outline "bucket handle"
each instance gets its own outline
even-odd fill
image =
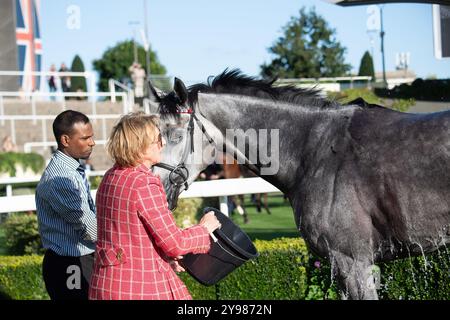
[[[211,232],[210,235],[212,238],[214,242],[218,244],[220,248],[230,255],[239,260],[246,262],[249,259],[243,259],[237,256],[228,250],[223,247],[220,243],[215,235]]]

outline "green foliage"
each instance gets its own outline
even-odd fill
[[[384,101],[374,94],[372,90],[366,89],[349,89],[338,92],[329,93],[329,98],[337,101],[342,104],[346,104],[360,97],[364,99],[368,104],[374,104],[383,105]]]
[[[281,78],[313,78],[342,76],[350,72],[351,66],[345,63],[344,55],[347,50],[336,39],[335,34],[335,30],[329,27],[327,21],[321,16],[316,13],[315,8],[310,9],[308,13],[303,7],[299,13],[299,17],[292,17],[288,24],[284,28],[284,33],[269,50],[275,57],[269,64],[264,64],[260,67],[262,76],[269,77],[277,76]]]
[[[108,80],[111,78],[124,82],[131,82],[130,77],[129,68],[134,61],[134,44],[132,40],[127,40],[118,43],[113,47],[107,49],[101,58],[93,62],[94,69],[99,73],[100,79],[98,86],[100,91],[109,91],[108,84]],[[160,63],[156,53],[150,49],[150,66],[151,74],[165,75],[167,69]],[[136,43],[138,54],[138,62],[142,65],[145,70],[147,70],[146,63],[146,53],[144,48],[140,45]]]
[[[30,256],[0,256],[0,292],[16,300],[49,300],[42,277],[42,264],[43,256],[32,255]]]
[[[4,153],[0,153],[0,173],[9,173],[10,176],[15,176],[17,167],[19,164],[25,171],[28,167],[35,173],[41,172],[44,168],[45,164],[45,160],[41,155],[34,153],[25,153],[9,152]]]
[[[197,223],[196,215],[203,209],[201,207],[202,203],[202,199],[198,198],[188,198],[186,199],[179,199],[177,208],[173,212],[177,225],[182,228],[186,228],[191,226]]]
[[[425,300],[450,300],[450,252],[446,248],[442,248],[425,257],[421,256],[409,259],[398,260],[388,263],[380,264],[382,279],[381,278],[382,287],[379,291],[380,298],[385,299]]]
[[[91,190],[97,190],[102,180],[102,177],[100,176],[93,176],[89,177],[90,186]]]
[[[5,243],[8,253],[13,255],[34,254],[44,253],[43,252],[42,246],[38,230],[38,223],[36,214],[32,213],[27,214],[21,213],[11,214],[5,221],[4,226],[6,241]]]
[[[392,89],[382,88],[376,88],[375,91],[376,94],[382,97],[401,99],[408,99],[413,98],[417,100],[436,101],[450,101],[450,79],[429,79],[425,80],[418,78],[411,84],[403,84],[396,86]]]
[[[80,91],[85,92],[87,91],[86,78],[84,77],[71,77],[71,91],[74,92]],[[85,72],[85,70],[83,62],[79,55],[76,55],[73,60],[72,62],[71,69],[72,72]]]
[[[338,289],[336,283],[332,280],[330,264],[327,261],[312,254],[310,254],[308,264],[308,281],[309,279],[308,292],[305,300],[334,300],[339,299]]]
[[[343,91],[335,93],[329,93],[329,98],[337,101],[342,104],[346,104],[354,100],[359,97],[363,98],[367,103],[371,104],[375,104],[387,107],[397,111],[404,112],[408,111],[410,107],[415,104],[415,99],[394,99],[391,105],[387,105],[384,100],[377,96],[372,90],[366,89],[348,89]]]
[[[360,66],[358,74],[360,76],[370,76],[372,77],[372,81],[375,81],[375,77],[374,66],[372,57],[368,51],[366,51],[363,56],[361,60]]]
[[[220,300],[245,299],[292,300],[300,300],[305,299],[307,290],[307,270],[308,254],[304,241],[300,239],[295,239],[281,238],[269,242],[256,240],[255,244],[260,255],[257,259],[248,261],[237,270],[240,272],[233,272],[219,284],[219,296]]]
[[[304,241],[300,239],[281,238],[270,241],[266,241],[256,240],[254,243],[260,255],[256,259],[248,261],[242,265],[224,279],[219,282],[216,286],[207,287],[200,285],[186,273],[180,274],[194,299],[216,299],[216,295],[219,300],[247,299],[257,300],[264,299],[278,300],[287,299],[292,300],[305,299],[307,291],[307,272],[306,268],[308,259],[308,255]]]
[[[297,239],[280,238],[270,241],[255,240],[255,245],[261,255],[256,259],[248,261],[238,268],[215,286],[206,287],[200,284],[186,273],[179,274],[194,299],[199,300],[213,300],[217,298],[221,300],[243,299],[256,300],[261,299],[280,300],[306,300],[339,299],[336,284],[331,278],[331,268],[328,262],[309,253],[303,240]],[[450,253],[445,249],[426,256],[427,266],[423,257],[416,257],[380,264],[382,272],[381,287],[378,291],[380,299],[393,300],[420,300],[424,299],[437,300],[450,300]],[[14,299],[48,299],[42,279],[42,256],[32,256],[17,257],[0,257],[0,291]]]
[[[402,112],[407,112],[411,106],[415,105],[415,99],[411,98],[409,99],[394,99],[392,104],[390,107],[391,109]]]

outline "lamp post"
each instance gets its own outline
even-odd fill
[[[133,42],[134,62],[137,63],[138,61],[138,52],[136,42],[136,29],[137,28],[133,27]],[[139,21],[130,21],[127,23],[131,26],[134,25],[138,25],[140,24]]]
[[[385,68],[385,63],[384,44],[384,38],[385,34],[383,24],[383,7],[381,4],[380,9],[380,30],[381,46],[382,62],[383,82],[384,86],[387,87],[386,73]]]
[[[146,41],[145,45],[146,53],[146,64],[147,68],[146,69],[147,77],[149,80],[151,72],[150,67],[150,44],[148,34],[148,26],[147,13],[148,15],[147,8],[147,0],[143,0],[144,8],[144,19],[145,37]]]

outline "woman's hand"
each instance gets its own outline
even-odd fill
[[[221,225],[219,221],[216,216],[215,216],[213,211],[210,211],[204,215],[200,221],[199,224],[205,227],[208,231],[208,233],[212,233],[215,230],[221,227]]]
[[[179,260],[183,259],[183,256],[178,256],[178,257],[170,259],[169,262],[170,265],[175,272],[184,272],[185,270],[180,263]]]

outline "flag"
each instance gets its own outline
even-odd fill
[[[42,45],[40,31],[40,23],[39,0],[16,0],[16,33],[18,57],[18,64],[19,70],[24,72],[41,71],[42,57]],[[22,77],[19,77],[19,84],[23,91],[28,91],[39,90],[40,86],[40,76],[34,76],[32,77],[28,76]]]

